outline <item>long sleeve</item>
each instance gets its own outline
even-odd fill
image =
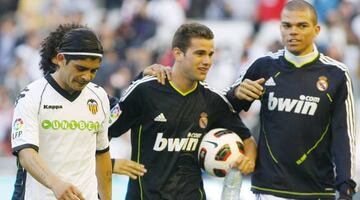
[[[345,71],[344,77],[342,82],[339,86],[335,95],[333,99],[333,107],[331,119],[332,142],[332,152],[334,156],[334,160],[336,168],[336,184],[340,194],[344,193],[348,193],[348,188],[352,192],[357,184],[354,182],[355,168],[355,126],[354,103],[352,87],[351,82],[349,75],[347,71]]]
[[[135,81],[128,89],[121,98],[119,102],[116,104],[112,101],[109,132],[109,138],[118,137],[130,129],[134,123],[136,123],[142,114],[142,105],[143,105],[142,101],[141,92]]]
[[[239,112],[243,110],[247,111],[250,107],[253,101],[242,100],[238,99],[235,95],[235,91],[238,86],[246,79],[255,80],[259,78],[263,78],[258,75],[260,70],[257,66],[259,66],[260,60],[256,60],[256,61],[252,63],[244,73],[242,73],[232,86],[226,91],[226,96],[229,101],[237,112]]]

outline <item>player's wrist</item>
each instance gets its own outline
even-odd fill
[[[355,188],[356,184],[354,181],[350,180],[345,182],[344,182],[338,186],[339,196],[339,200],[352,200],[352,197],[355,192]]]

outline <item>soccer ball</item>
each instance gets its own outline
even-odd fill
[[[224,177],[230,169],[230,164],[237,160],[238,157],[242,154],[244,154],[244,147],[243,142],[237,134],[232,131],[222,128],[217,128],[209,131],[203,138],[200,144],[198,155],[200,167],[204,170],[209,174],[213,176],[220,177]]]

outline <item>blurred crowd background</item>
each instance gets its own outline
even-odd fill
[[[216,50],[213,66],[209,73],[207,80],[210,86],[222,90],[229,86],[246,67],[246,64],[270,51],[276,51],[282,47],[280,39],[279,25],[280,11],[287,0],[95,0],[0,0],[0,157],[11,157],[10,137],[12,113],[14,107],[13,103],[19,91],[32,81],[42,76],[39,66],[40,57],[39,50],[41,42],[48,33],[62,23],[78,23],[85,24],[97,32],[105,49],[102,66],[98,73],[94,82],[104,87],[110,95],[119,96],[137,74],[145,67],[153,63],[158,63],[171,66],[173,62],[170,49],[171,39],[176,29],[183,23],[191,21],[196,21],[206,24],[214,31]],[[316,8],[321,29],[321,33],[316,41],[319,51],[346,64],[349,68],[358,105],[360,96],[360,0],[309,0]],[[256,103],[250,111],[242,115],[249,127],[256,132],[258,107]],[[124,137],[122,145],[114,145],[114,151],[122,152],[124,157],[129,155],[128,137]],[[358,113],[360,106],[357,106]]]

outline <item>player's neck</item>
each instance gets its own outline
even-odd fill
[[[193,90],[195,86],[196,88],[197,82],[198,81],[194,81],[188,78],[178,67],[174,65],[172,73],[172,82],[171,80],[172,85],[176,87],[176,89],[181,91],[183,93],[188,93],[186,92]]]
[[[76,91],[71,89],[70,87],[69,87],[63,82],[61,77],[59,73],[55,72],[56,73],[52,74],[52,76],[56,83],[64,90],[68,93],[70,94],[74,94]]]

